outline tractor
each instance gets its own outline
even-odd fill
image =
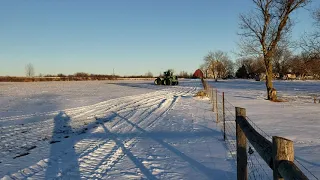
[[[164,72],[164,74],[163,78],[159,77],[155,79],[154,83],[157,85],[178,85],[178,83],[179,85],[178,78],[177,76],[173,76],[173,72],[171,70],[167,70],[169,71]]]

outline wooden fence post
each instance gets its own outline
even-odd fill
[[[211,101],[213,105],[214,98],[213,100],[213,88],[210,89],[211,97]]]
[[[225,101],[224,92],[222,92],[222,103],[223,117],[223,126],[224,138],[224,142],[226,139],[226,131],[225,127],[226,129],[225,124]]]
[[[248,178],[247,158],[247,141],[246,137],[239,124],[237,123],[240,121],[244,121],[246,116],[246,109],[238,107],[235,108],[236,114],[236,129],[237,157],[237,180],[247,180]]]
[[[219,123],[220,121],[219,116],[218,101],[218,92],[216,88],[215,93],[215,103],[216,117],[216,122]]]
[[[280,161],[284,160],[293,162],[294,160],[294,150],[293,143],[292,141],[281,137],[273,136],[272,139],[273,146],[272,148],[273,166],[273,179],[276,180],[283,180],[284,178],[279,174],[278,169]]]
[[[214,112],[215,111],[214,106],[214,89],[212,87],[211,91],[211,95],[212,99],[211,97],[212,103],[212,111]]]
[[[217,113],[218,109],[218,96],[217,89],[215,89],[215,95],[214,93],[215,99],[215,110]]]

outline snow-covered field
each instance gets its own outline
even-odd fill
[[[91,82],[5,83],[1,84],[1,109],[0,175],[6,179],[48,179],[52,178],[61,179],[199,179],[235,179],[234,162],[230,160],[221,139],[221,135],[213,120],[213,115],[207,102],[202,100],[197,100],[193,96],[200,86],[199,81],[182,82],[182,86],[171,87],[155,86],[150,82],[122,82]]]
[[[0,178],[9,179],[124,179],[236,179],[235,163],[226,148],[221,136],[220,127],[216,125],[209,100],[192,97],[202,87],[199,80],[183,80],[178,87],[154,86],[151,81],[119,81],[73,82],[4,83],[0,83]],[[211,85],[226,93],[227,100],[234,105],[247,108],[247,115],[268,134],[287,137],[295,142],[295,149],[297,157],[311,172],[320,178],[320,104],[314,104],[312,97],[316,96],[320,97],[320,82],[297,82],[283,81],[274,83],[279,95],[289,102],[274,103],[264,100],[265,96],[264,83],[247,80],[228,80],[217,82],[210,82]]]

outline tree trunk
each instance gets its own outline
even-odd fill
[[[216,83],[218,80],[218,72],[216,71],[214,71],[214,77]]]
[[[273,87],[273,81],[272,83],[273,77],[272,67],[271,56],[270,58],[267,54],[264,58],[265,58],[266,72],[266,79],[267,95],[267,99],[273,101],[277,100],[276,91]]]

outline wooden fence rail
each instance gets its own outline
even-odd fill
[[[293,142],[287,139],[281,137],[273,136],[271,142],[262,135],[250,124],[246,118],[246,109],[239,107],[235,107],[236,136],[237,164],[237,180],[248,180],[248,168],[247,141],[249,141],[259,155],[273,171],[273,179],[276,180],[288,179],[289,180],[308,180],[307,176],[295,165],[294,160],[294,153]],[[223,91],[222,93],[221,108],[222,116],[219,120],[218,93],[217,89],[211,88],[206,81],[202,80],[205,90],[211,101],[212,105],[212,109],[215,114],[216,112],[216,120],[217,124],[221,119],[223,122],[223,126],[224,140],[227,140],[226,133],[225,103],[225,95]]]
[[[245,169],[246,171],[246,167],[242,167],[248,164],[243,162],[248,160],[243,151],[246,146],[246,142],[242,139],[244,139],[243,134],[246,137],[262,158],[268,165],[273,171],[274,180],[286,179],[291,180],[306,180],[308,179],[298,167],[294,163],[294,153],[293,142],[284,138],[273,136],[273,142],[271,142],[264,137],[256,131],[246,119],[246,111],[244,108],[236,107],[236,111],[237,137],[237,166],[241,166],[237,168],[238,179],[247,179],[248,175],[243,173]],[[240,148],[238,148],[238,143],[240,144]],[[242,133],[238,133],[239,130]]]

